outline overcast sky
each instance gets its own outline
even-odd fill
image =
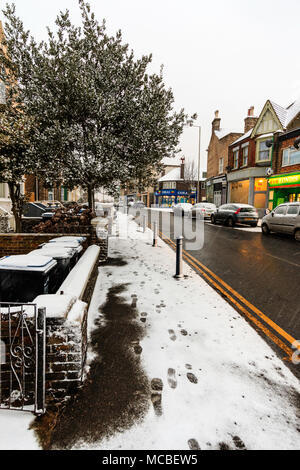
[[[159,72],[160,64],[164,65],[165,83],[173,89],[176,109],[184,107],[187,112],[199,114],[197,124],[202,126],[201,157],[201,168],[206,168],[206,153],[211,131],[211,123],[216,109],[220,110],[221,126],[243,132],[243,120],[250,106],[254,104],[257,115],[266,100],[271,99],[279,104],[286,106],[300,95],[299,29],[300,21],[300,0],[109,0],[89,0],[99,20],[106,19],[109,33],[114,33],[118,28],[122,30],[124,41],[128,43],[137,56],[153,53],[152,71]],[[80,22],[80,16],[77,0],[14,0],[17,12],[26,26],[38,40],[45,37],[47,25],[52,25],[59,10],[69,9],[75,22]],[[198,144],[198,129],[186,128],[182,138],[181,147],[185,156],[190,159],[197,158]],[[1,1],[2,8],[7,2]]]

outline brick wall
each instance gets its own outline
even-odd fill
[[[211,178],[211,177],[219,175],[219,160],[222,156],[224,159],[224,173],[226,172],[226,168],[228,165],[228,153],[229,145],[236,140],[243,134],[239,133],[231,133],[223,138],[219,140],[213,131],[211,138],[208,150],[207,163],[207,178]]]

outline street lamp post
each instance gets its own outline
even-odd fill
[[[194,125],[192,120],[187,120],[188,126],[190,127],[194,127],[199,129],[198,151],[198,163],[197,182],[197,203],[200,202],[200,162],[201,144],[201,126],[197,125]]]

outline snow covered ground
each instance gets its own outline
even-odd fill
[[[31,423],[34,419],[34,416],[30,413],[24,412],[0,410],[0,450],[38,450],[39,448],[38,444],[33,431],[29,429]]]
[[[186,277],[180,280],[173,279],[175,267],[175,253],[160,239],[157,248],[152,247],[152,233],[148,228],[145,234],[130,220],[128,239],[110,238],[110,256],[128,263],[117,263],[101,267],[90,310],[89,326],[91,330],[111,287],[126,283],[128,289],[120,295],[130,304],[133,296],[137,295],[137,307],[141,317],[145,319],[146,334],[141,342],[142,350],[141,359],[143,368],[150,379],[157,378],[162,380],[161,403],[155,399],[145,418],[126,431],[98,443],[93,447],[100,449],[186,449],[199,447],[203,449],[240,448],[244,446],[248,449],[298,449],[300,445],[299,421],[297,417],[297,401],[300,389],[298,381],[268,345],[232,307],[185,264],[184,268]],[[119,233],[126,233],[127,216],[118,214]],[[83,442],[80,448],[92,448]]]

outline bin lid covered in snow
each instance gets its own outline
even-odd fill
[[[57,247],[57,245],[62,248],[66,248],[73,249],[73,253],[75,250],[78,254],[79,253],[81,252],[83,248],[82,247],[79,243],[75,242],[69,242],[51,243],[49,242],[42,245],[41,246],[42,249],[48,248],[51,249],[56,249]]]
[[[56,265],[57,263],[52,257],[48,256],[37,256],[26,254],[28,255],[14,255],[5,257],[0,259],[0,270],[13,270],[30,271],[34,271],[45,272]]]
[[[49,240],[49,243],[54,243],[69,242],[76,241],[74,242],[83,243],[86,239],[86,237],[80,236],[62,236],[64,237],[59,237]]]
[[[67,259],[72,257],[73,255],[73,250],[68,250],[66,247],[64,250],[64,247],[55,249],[55,246],[53,249],[49,248],[45,247],[47,248],[43,248],[35,250],[29,253],[30,255],[39,256],[46,256],[51,257],[55,259]]]

